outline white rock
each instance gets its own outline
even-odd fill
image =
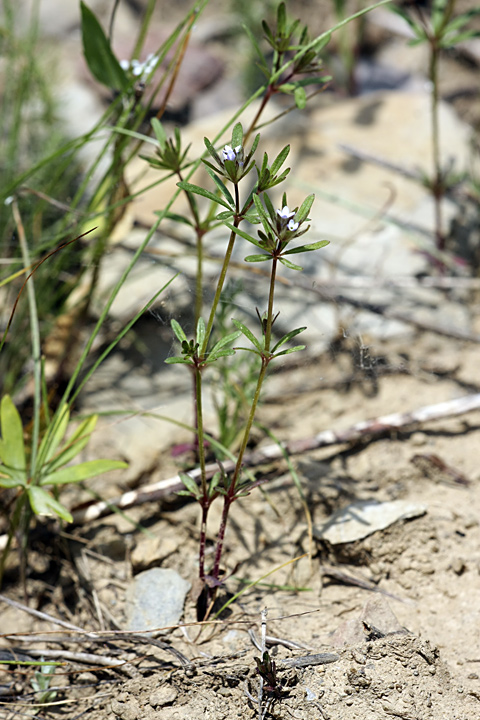
[[[380,503],[373,501],[362,501],[351,504],[335,513],[321,528],[314,531],[315,536],[321,539],[325,539],[333,545],[357,541],[366,537],[379,530],[385,529],[397,521],[418,517],[426,513],[427,509],[425,505],[408,501],[399,500]]]

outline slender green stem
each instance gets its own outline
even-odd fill
[[[212,330],[217,310],[231,258],[236,238],[236,234],[232,229],[230,236],[221,271],[218,280],[215,294],[206,328],[205,338],[202,348],[200,348],[200,355],[204,356],[207,350],[209,340]],[[239,226],[241,218],[239,216],[240,202],[239,198],[238,185],[234,184],[236,212],[233,224],[236,228]]]
[[[142,49],[148,29],[153,12],[156,4],[156,0],[149,0],[142,22],[136,42],[134,50],[132,54],[132,60],[133,58],[137,59]]]
[[[30,474],[31,478],[35,478],[37,453],[39,441],[40,427],[41,392],[41,352],[40,333],[33,276],[32,275],[27,283],[27,293],[29,305],[32,352],[33,359],[34,395],[33,426],[31,443]],[[25,268],[31,267],[31,260],[27,242],[22,221],[18,207],[17,201],[14,199],[12,203],[12,210],[17,230],[19,243]]]
[[[192,193],[185,191],[185,193],[195,225],[197,253],[197,267],[195,287],[195,328],[202,313],[203,299],[203,237],[206,231],[202,229],[197,205]],[[181,182],[183,182],[183,177],[179,168],[176,174]]]

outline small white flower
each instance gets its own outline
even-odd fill
[[[281,210],[277,208],[277,213],[279,217],[285,220],[289,220],[294,217],[295,213],[295,211],[290,211],[290,210],[286,204]]]
[[[292,219],[291,218],[287,224],[287,227],[289,231],[294,232],[298,229],[299,225],[300,224]]]
[[[130,68],[130,61],[125,59],[122,59],[119,64],[124,71],[128,71]]]
[[[12,204],[14,200],[14,197],[12,196],[7,196],[9,197],[5,198],[4,203],[5,206],[8,206]]]

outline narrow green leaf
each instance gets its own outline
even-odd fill
[[[93,415],[83,421],[77,428],[68,440],[57,456],[53,457],[52,461],[48,463],[47,473],[55,471],[72,460],[85,448],[96,425],[98,415]]]
[[[113,53],[109,42],[102,28],[94,14],[82,1],[81,3],[82,31],[82,39],[85,58],[92,75],[100,82],[110,88],[119,91],[126,91],[130,84],[128,77]]]
[[[204,342],[206,330],[205,323],[202,317],[200,317],[197,322],[196,335],[196,343],[198,343],[199,348],[202,348]]]
[[[286,33],[286,10],[285,3],[281,2],[277,9],[277,32],[281,37],[285,37]]]
[[[165,149],[167,141],[167,136],[162,124],[158,118],[153,118],[151,121],[151,125],[154,132],[155,136],[162,151]]]
[[[259,67],[263,69],[269,76],[270,72],[268,66],[265,60],[264,54],[261,50],[255,37],[247,25],[242,25],[242,26],[248,37],[257,55],[258,59],[258,63]]]
[[[206,170],[207,172],[219,189],[220,191],[226,199],[230,206],[233,211],[235,210],[235,202],[230,192],[224,183],[212,169],[206,165]]]
[[[303,86],[296,86],[294,93],[294,98],[297,108],[303,110],[306,106],[307,102],[307,98],[305,90]]]
[[[271,259],[271,255],[249,255],[244,258],[245,263],[246,262],[264,262]]]
[[[217,471],[212,478],[208,486],[208,495],[210,499],[212,499],[216,493],[217,491],[218,486],[222,477],[222,473],[219,471]]]
[[[244,231],[237,227],[236,227],[231,223],[224,220],[224,225],[241,237],[251,243],[260,248],[264,246],[256,239]]]
[[[269,220],[269,217],[259,197],[255,194],[253,197],[254,203],[258,213],[263,226],[267,235],[272,232]]]
[[[473,31],[467,31],[458,34],[451,38],[445,38],[441,40],[440,46],[445,49],[456,46],[460,43],[473,38],[480,37],[480,32],[471,30]]]
[[[268,187],[269,189],[282,183],[286,178],[290,172],[290,168],[287,168],[286,170],[282,172],[282,174],[274,179],[275,180],[270,180]]]
[[[128,467],[127,463],[120,461],[99,459],[101,460],[97,460],[89,461],[58,470],[41,478],[40,483],[41,486],[48,485],[59,485],[73,483],[94,477],[109,471]]]
[[[289,154],[290,150],[290,145],[287,145],[282,149],[273,162],[270,168],[270,173],[271,171],[272,176],[276,174],[285,161]]]
[[[323,241],[318,241],[318,242],[293,248],[285,251],[282,255],[287,255],[296,254],[304,252],[313,251],[323,247],[329,244],[329,241],[325,240]]]
[[[231,210],[230,205],[221,197],[219,197],[210,191],[188,182],[183,181],[178,183],[177,182],[177,186],[186,191],[205,197],[210,200],[225,207],[226,209]]]
[[[400,16],[411,28],[415,32],[422,30],[421,26],[415,22],[408,12],[407,12],[402,8],[393,4],[389,6],[389,10],[394,13]]]
[[[166,364],[186,364],[191,365],[193,364],[191,360],[183,357],[177,357],[179,356],[173,357],[174,356],[167,358],[165,361]]]
[[[178,213],[168,212],[164,213],[163,211],[154,211],[154,214],[158,215],[162,215],[162,216],[175,222],[182,223],[187,225],[193,228],[193,223],[187,218],[182,215],[176,214]]]
[[[272,348],[272,352],[274,352],[280,347],[284,344],[289,341],[294,337],[301,333],[307,329],[306,326],[304,327],[298,328],[288,333],[280,339],[280,341]]]
[[[279,260],[282,264],[288,268],[293,270],[302,271],[303,269],[302,267],[294,264],[285,258],[280,256]]]
[[[0,487],[7,488],[11,488],[21,486],[26,486],[26,475],[25,473],[18,475],[18,473],[0,464]]]
[[[69,511],[48,492],[37,486],[30,485],[27,490],[30,504],[34,513],[38,516],[59,517],[67,522],[73,522],[73,518]]]
[[[299,209],[296,213],[295,217],[295,221],[301,223],[307,218],[311,208],[315,199],[315,195],[311,194],[305,199]]]
[[[171,326],[174,333],[180,343],[185,342],[183,341],[188,342],[186,335],[179,323],[175,319],[171,319]]]
[[[231,343],[235,341],[241,335],[241,331],[240,330],[230,333],[223,337],[216,343],[212,349],[210,354],[216,354],[218,350]]]
[[[316,84],[324,84],[332,80],[332,76],[324,76],[320,77],[317,76],[313,77],[309,77],[296,81],[296,87],[305,87]]]
[[[180,479],[184,485],[190,495],[198,499],[200,497],[201,493],[200,489],[195,480],[191,476],[184,472],[180,472],[179,475]]]
[[[267,192],[266,194],[266,191],[263,195],[263,200],[266,208],[270,216],[270,218],[272,222],[272,224],[275,224],[276,220],[276,212],[272,202]]]
[[[275,354],[275,357],[279,357],[283,355],[285,355],[304,350],[307,347],[304,345],[301,345],[290,348]]]
[[[0,407],[0,415],[2,440],[0,448],[2,463],[11,468],[17,470],[25,470],[26,466],[25,449],[24,445],[22,421],[19,413],[9,395],[5,395],[2,399]]]
[[[233,324],[240,330],[243,335],[249,339],[252,344],[261,352],[263,351],[262,345],[259,341],[247,327],[242,323],[236,319],[232,319]]]
[[[238,146],[243,146],[243,130],[242,126],[240,122],[235,124],[232,133],[232,148],[236,148]]]
[[[265,34],[265,37],[274,50],[275,48],[275,39],[270,28],[267,23],[263,20],[262,23],[262,27]]]
[[[218,350],[220,351],[214,353],[210,353],[207,360],[208,363],[214,362],[220,358],[221,357],[232,356],[236,354],[235,350],[233,349],[225,349],[221,350]]]
[[[283,84],[279,86],[278,90],[283,93],[288,94],[292,94],[295,90],[296,85],[293,83],[283,83]]]
[[[220,167],[222,166],[222,163],[220,158],[218,154],[213,146],[209,140],[205,136],[204,141],[205,145],[208,151],[213,158]]]
[[[70,415],[68,405],[64,403],[63,407],[59,408],[49,427],[48,427],[40,444],[38,454],[39,462],[44,464],[52,458],[56,450],[64,438],[69,423]]]
[[[314,49],[316,53],[319,53],[323,48],[327,46],[331,39],[331,32],[327,32],[321,37],[318,40],[312,47],[312,49]]]

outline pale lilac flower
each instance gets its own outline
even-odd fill
[[[290,232],[294,232],[298,229],[299,225],[299,223],[294,221],[292,218],[291,218],[287,224],[287,227]]]
[[[286,204],[281,210],[277,208],[277,215],[284,220],[289,220],[294,217],[295,213],[295,211],[290,211],[290,210]]]
[[[237,159],[237,155],[241,152],[242,146],[238,146],[233,149],[230,145],[226,145],[222,151],[224,161],[228,160],[229,161],[234,161]]]

